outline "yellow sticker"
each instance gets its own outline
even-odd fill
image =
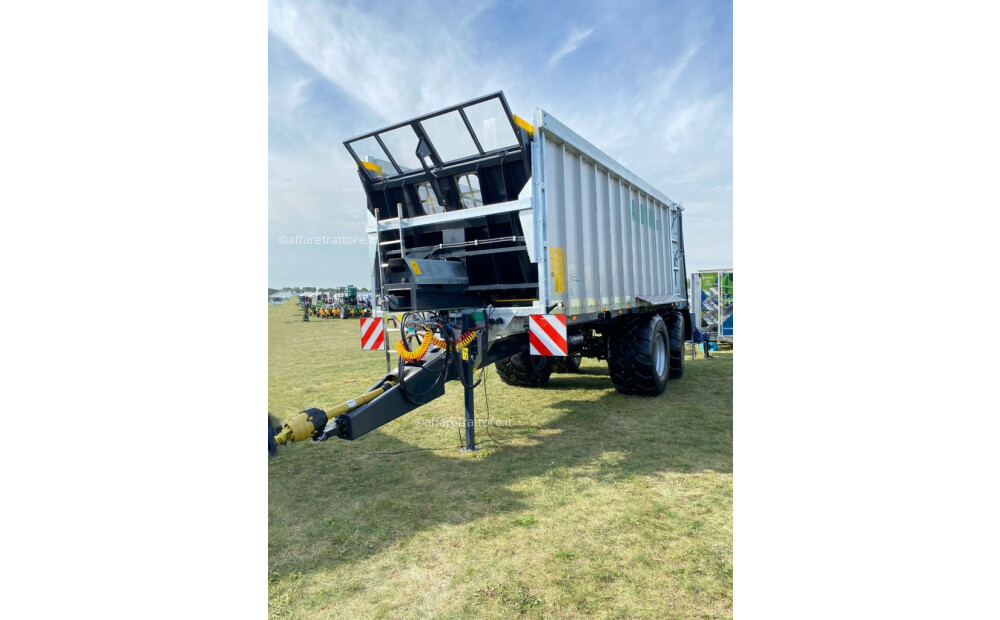
[[[368,170],[373,172],[379,176],[384,176],[382,167],[378,165],[371,162],[361,161],[362,165]]]
[[[469,354],[467,346],[466,348],[461,349],[462,353],[462,359],[466,361],[469,359]]]
[[[556,294],[564,293],[564,273],[565,269],[563,248],[550,246],[549,251],[550,274],[554,282],[554,289]]]
[[[529,135],[534,136],[534,129],[532,125],[523,119],[522,119],[516,115],[512,115],[515,124],[525,130]]]
[[[417,275],[421,275],[421,271],[417,261],[413,260],[410,260],[409,263],[414,274]]]

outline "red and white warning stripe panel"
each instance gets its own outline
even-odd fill
[[[369,318],[360,318],[361,332],[361,344],[363,350],[380,350],[384,343],[384,326],[382,317],[373,317]]]
[[[554,356],[568,356],[566,315],[529,315],[529,343],[531,355]]]

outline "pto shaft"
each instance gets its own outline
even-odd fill
[[[318,437],[330,420],[335,420],[338,416],[370,402],[382,394],[396,383],[392,380],[387,380],[378,387],[336,407],[329,412],[316,408],[310,408],[299,413],[284,423],[281,430],[275,437],[275,441],[278,445]]]

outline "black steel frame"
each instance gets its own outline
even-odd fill
[[[501,90],[345,140],[344,145],[358,166],[360,179],[367,193],[370,213],[378,209],[382,220],[422,215],[418,186],[428,182],[438,204],[447,211],[464,210],[458,177],[467,173],[476,173],[485,205],[512,200],[523,185],[529,181],[531,173],[529,134],[516,123]],[[469,283],[468,291],[476,293],[473,306],[490,300],[490,292],[514,292],[537,291],[537,270],[528,264],[527,251],[516,215],[507,213],[486,216],[480,224],[464,227],[475,229],[474,238],[480,240],[509,237],[521,240],[512,242],[512,247],[474,248],[434,248],[426,244],[435,242],[436,229],[379,230],[378,243],[398,241],[399,235],[406,235],[406,256],[421,257],[421,251],[427,248],[426,258],[433,254],[435,259],[462,259],[467,268],[477,265],[472,271],[482,274],[481,279]],[[448,160],[443,160],[422,122],[457,111],[478,153],[470,156]],[[517,143],[486,152],[469,120],[466,109],[490,101],[499,101]],[[422,168],[403,171],[396,161],[397,154],[389,152],[381,135],[410,126],[416,138],[416,152]],[[385,153],[385,157],[394,169],[381,176],[366,168],[354,147],[358,142],[373,139]],[[398,247],[389,246],[383,249],[383,265],[402,254]],[[519,253],[513,262],[498,265],[496,258],[507,252]],[[377,280],[390,279],[383,267],[376,265]]]

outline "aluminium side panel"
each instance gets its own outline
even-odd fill
[[[541,109],[535,109],[536,134],[532,146],[533,205],[540,274],[539,298],[543,306],[563,302],[553,313],[584,314],[630,308],[647,303],[685,302],[687,284],[683,266],[683,241],[680,230],[682,208]]]

